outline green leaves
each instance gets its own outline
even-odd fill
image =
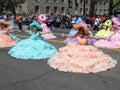
[[[15,8],[26,1],[27,0],[0,0],[0,12],[2,12],[5,7],[5,10],[12,12],[15,12]]]
[[[120,0],[116,0],[116,2],[114,2],[113,9],[116,8],[120,8]]]

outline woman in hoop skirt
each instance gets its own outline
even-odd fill
[[[73,36],[71,35],[66,34],[62,34],[63,37],[76,37],[76,38],[78,41],[78,43],[70,43],[70,42],[64,47],[60,48],[58,53],[54,56],[48,60],[48,65],[51,67],[60,71],[68,72],[79,73],[95,73],[108,70],[116,66],[117,62],[117,61],[113,59],[108,55],[103,53],[104,52],[100,50],[94,46],[88,45],[88,44],[87,40],[89,36],[89,32],[86,26],[87,25],[81,24],[76,24],[72,27],[74,27],[74,29],[78,30],[78,33]]]
[[[9,25],[10,24],[4,21],[0,21],[0,48],[12,47],[13,46],[16,44],[16,41],[10,36],[8,32],[10,31],[10,28],[8,28]]]
[[[55,39],[56,37],[50,30],[51,29],[47,26],[46,21],[47,17],[46,14],[39,14],[38,17],[38,22],[41,26],[42,27],[44,32],[49,32],[50,31],[50,33],[43,34],[42,36],[43,38],[44,36],[45,40]]]
[[[96,45],[94,46],[101,48],[116,48],[116,49],[120,48],[120,20],[119,22],[118,18],[114,17],[111,18],[113,19],[111,19],[113,23],[112,30],[112,31],[116,32],[113,34],[108,36],[104,39],[99,40],[93,44]]]
[[[31,60],[37,60],[49,58],[53,56],[53,55],[57,53],[57,49],[53,46],[45,41],[43,39],[41,36],[42,34],[51,33],[49,32],[42,32],[42,28],[41,27],[37,22],[34,22],[30,24],[30,28],[33,30],[32,35],[30,38],[23,40],[22,40],[18,43],[12,48],[11,47],[10,51],[7,53],[11,55],[10,56],[21,59],[29,60],[33,59]]]

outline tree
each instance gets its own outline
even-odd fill
[[[120,10],[120,0],[116,0],[116,3],[115,1],[112,7],[112,12],[114,10],[115,11],[119,11]],[[119,10],[117,10],[118,8]]]
[[[116,9],[114,8],[120,8],[119,4],[120,6],[120,0],[116,0],[115,3],[113,0],[109,0],[109,15],[111,15],[115,12],[112,12]]]
[[[0,9],[1,11],[5,9],[6,10],[11,12],[15,14],[16,12],[15,13],[15,8],[19,6],[21,4],[25,2],[27,0],[0,0],[0,7],[1,5]]]

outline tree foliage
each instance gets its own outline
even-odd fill
[[[114,3],[112,8],[115,9],[116,8],[120,8],[120,0],[116,0]]]
[[[26,1],[27,0],[0,0],[0,11],[1,13],[4,9],[11,12],[15,13],[15,8]]]

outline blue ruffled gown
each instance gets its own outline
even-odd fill
[[[45,41],[43,39],[40,35],[39,32],[35,33],[33,32],[31,37],[27,39],[23,40],[22,40],[18,43],[12,48],[9,50],[8,54],[9,54],[13,57],[20,59],[27,59],[25,60],[29,59],[29,60],[31,59],[36,60],[49,58],[53,56],[53,55],[57,53],[57,49],[53,46]]]

